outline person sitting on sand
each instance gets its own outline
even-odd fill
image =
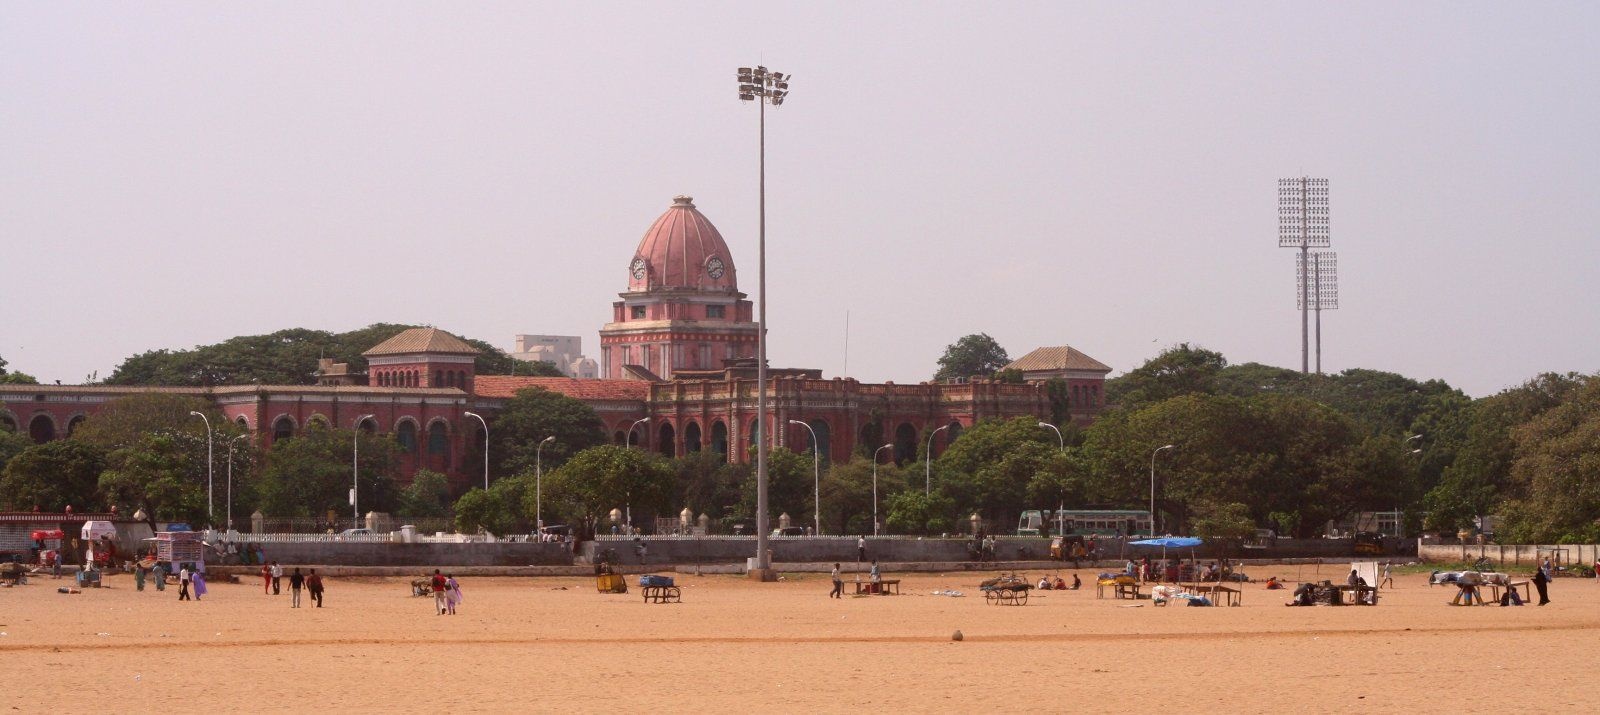
[[[1051,587],[1051,583],[1048,576],[1042,576],[1037,586],[1038,589],[1045,590],[1049,590]]]
[[[1292,600],[1284,605],[1288,606],[1310,606],[1314,605],[1314,585],[1308,581],[1300,584],[1294,591]]]
[[[1058,575],[1055,581],[1053,586],[1055,590],[1066,590],[1067,588],[1065,581]]]
[[[1070,588],[1072,590],[1079,590],[1081,587],[1081,580],[1078,575],[1074,572],[1072,584]]]
[[[1279,590],[1284,588],[1283,584],[1274,576],[1267,578],[1265,588],[1268,590]]]

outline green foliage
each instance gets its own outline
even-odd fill
[[[1562,403],[1544,411],[1514,430],[1515,458],[1511,468],[1512,482],[1518,490],[1518,498],[1508,503],[1506,531],[1518,543],[1594,543],[1600,539],[1600,379],[1588,378],[1580,387],[1564,391]]]
[[[73,433],[72,439],[90,444],[107,451],[140,443],[146,436],[157,433],[183,435],[200,444],[203,451],[207,435],[206,422],[191,413],[198,411],[207,416],[214,431],[215,447],[225,452],[227,440],[244,433],[242,429],[227,419],[211,402],[195,396],[163,393],[131,394],[112,400],[91,416]]]
[[[1055,508],[1065,499],[1079,504],[1087,491],[1085,481],[1069,456],[1061,451],[1054,431],[1039,426],[1037,418],[1028,417],[1002,421],[983,421],[966,430],[935,462],[940,473],[938,481],[941,490],[963,512],[977,512],[995,524],[1014,521],[1019,512],[1031,504],[1045,508]]]
[[[437,472],[425,469],[419,471],[413,476],[412,483],[400,492],[396,510],[397,515],[407,517],[443,517],[449,514],[449,486],[446,476]]]
[[[808,525],[812,521],[814,494],[816,488],[813,458],[808,454],[799,454],[783,447],[775,447],[768,452],[768,502],[770,523],[776,524],[779,514],[788,513],[795,525]],[[752,515],[757,514],[756,479],[750,478],[743,481],[741,514]]]
[[[490,425],[491,455],[495,474],[504,475],[531,473],[540,465],[546,473],[565,462],[571,455],[606,442],[601,422],[592,408],[580,400],[539,388],[523,388],[508,401]],[[540,441],[552,436],[556,439],[539,450]]]
[[[948,347],[938,361],[939,368],[933,377],[937,382],[953,378],[988,377],[998,372],[1011,362],[1005,350],[990,336],[981,333],[964,336]]]
[[[18,372],[8,372],[6,368],[8,362],[2,357],[0,357],[0,384],[38,384],[37,379],[30,375]]]
[[[994,374],[994,379],[1007,384],[1023,384],[1025,381],[1023,371],[1016,369],[1002,369]]]
[[[833,534],[874,534],[872,519],[873,509],[873,465],[869,457],[832,465],[824,475],[821,483],[822,515],[825,532]],[[885,506],[888,495],[904,491],[907,487],[907,476],[905,471],[891,463],[879,465],[877,470],[879,507],[878,518],[881,522],[886,516]]]
[[[4,468],[9,461],[18,454],[32,446],[33,442],[26,436],[11,431],[0,430],[0,473],[3,473]]]
[[[128,515],[143,508],[150,524],[160,521],[178,521],[196,525],[208,524],[204,451],[196,451],[193,444],[177,435],[151,433],[111,452],[106,460],[106,468],[99,478],[99,488],[110,502],[116,504]]]
[[[659,513],[670,511],[674,497],[674,475],[671,465],[659,456],[615,445],[602,445],[580,451],[554,472],[546,473],[544,481],[545,514],[560,514],[574,524],[582,524],[591,532],[600,519],[612,509],[630,506],[636,514],[653,511]],[[524,492],[523,507],[525,513],[533,513],[533,491]]]
[[[199,346],[189,350],[154,350],[125,359],[105,382],[114,385],[147,385],[196,386],[255,383],[285,385],[315,385],[318,359],[324,357],[350,364],[353,371],[366,371],[366,361],[361,353],[413,326],[381,323],[343,333],[304,329],[287,329],[264,335],[234,337],[217,344]],[[498,349],[481,340],[462,338],[469,344],[483,352],[475,359],[476,373],[489,375],[511,374],[514,360]]]
[[[359,439],[359,460],[355,466],[359,487],[359,506],[362,511],[392,512],[396,499],[396,491],[391,475],[395,469],[400,448],[392,439],[363,432],[357,437],[353,431],[322,428],[315,423],[293,438],[276,442],[266,457],[266,464],[259,481],[260,510],[273,516],[320,517],[330,513],[339,518],[349,512],[348,492],[352,485],[352,459],[353,439]]]
[[[481,530],[498,535],[509,533],[513,519],[507,505],[501,495],[480,488],[474,487],[461,496],[454,505],[456,531],[464,533],[473,533]]]
[[[1226,359],[1218,352],[1183,343],[1167,349],[1140,367],[1106,382],[1105,393],[1107,403],[1121,406],[1127,409],[1137,409],[1180,396],[1192,394],[1211,394],[1215,392],[1217,377],[1227,365]]]
[[[747,480],[752,470],[746,465],[729,464],[724,456],[710,450],[703,450],[670,461],[675,477],[676,488],[684,503],[697,515],[704,513],[714,518],[730,517],[740,503],[742,496],[742,486]]]
[[[931,535],[952,532],[957,523],[955,502],[939,490],[929,494],[911,488],[889,497],[887,508],[887,526],[892,533],[922,535]]]
[[[512,359],[509,374],[520,376],[545,377],[566,377],[554,363],[542,361],[528,361]]]
[[[71,440],[58,440],[26,448],[11,458],[0,473],[0,504],[5,510],[30,511],[36,507],[46,512],[61,512],[69,505],[79,512],[95,512],[103,509],[105,504],[99,492],[99,477],[104,465],[104,452],[94,446]]]

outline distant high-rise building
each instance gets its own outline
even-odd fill
[[[582,355],[581,340],[580,336],[528,335],[515,335],[513,350],[509,353],[512,358],[529,362],[536,361],[551,363],[567,377],[586,379],[598,378],[598,365],[595,361]]]

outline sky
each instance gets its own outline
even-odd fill
[[[756,296],[757,108],[736,98],[735,68],[759,63],[794,76],[788,101],[767,113],[769,351],[774,365],[904,384],[929,379],[944,348],[968,333],[989,333],[1016,358],[1039,346],[1070,344],[1123,373],[1180,341],[1220,351],[1232,362],[1300,366],[1293,250],[1277,248],[1276,180],[1297,175],[1328,178],[1341,306],[1323,314],[1323,370],[1369,368],[1440,380],[1482,397],[1549,371],[1600,372],[1600,3],[1072,3],[837,2],[479,3],[410,2],[142,3],[6,2],[0,14],[0,358],[44,381],[105,377],[127,356],[297,327],[344,331],[383,321],[430,324],[509,349],[516,333],[579,335],[591,357],[640,237],[676,194],[688,194],[728,240],[746,292]]]

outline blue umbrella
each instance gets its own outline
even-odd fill
[[[1130,542],[1131,546],[1145,546],[1170,548],[1190,548],[1199,546],[1203,543],[1202,539],[1191,537],[1161,537]]]

